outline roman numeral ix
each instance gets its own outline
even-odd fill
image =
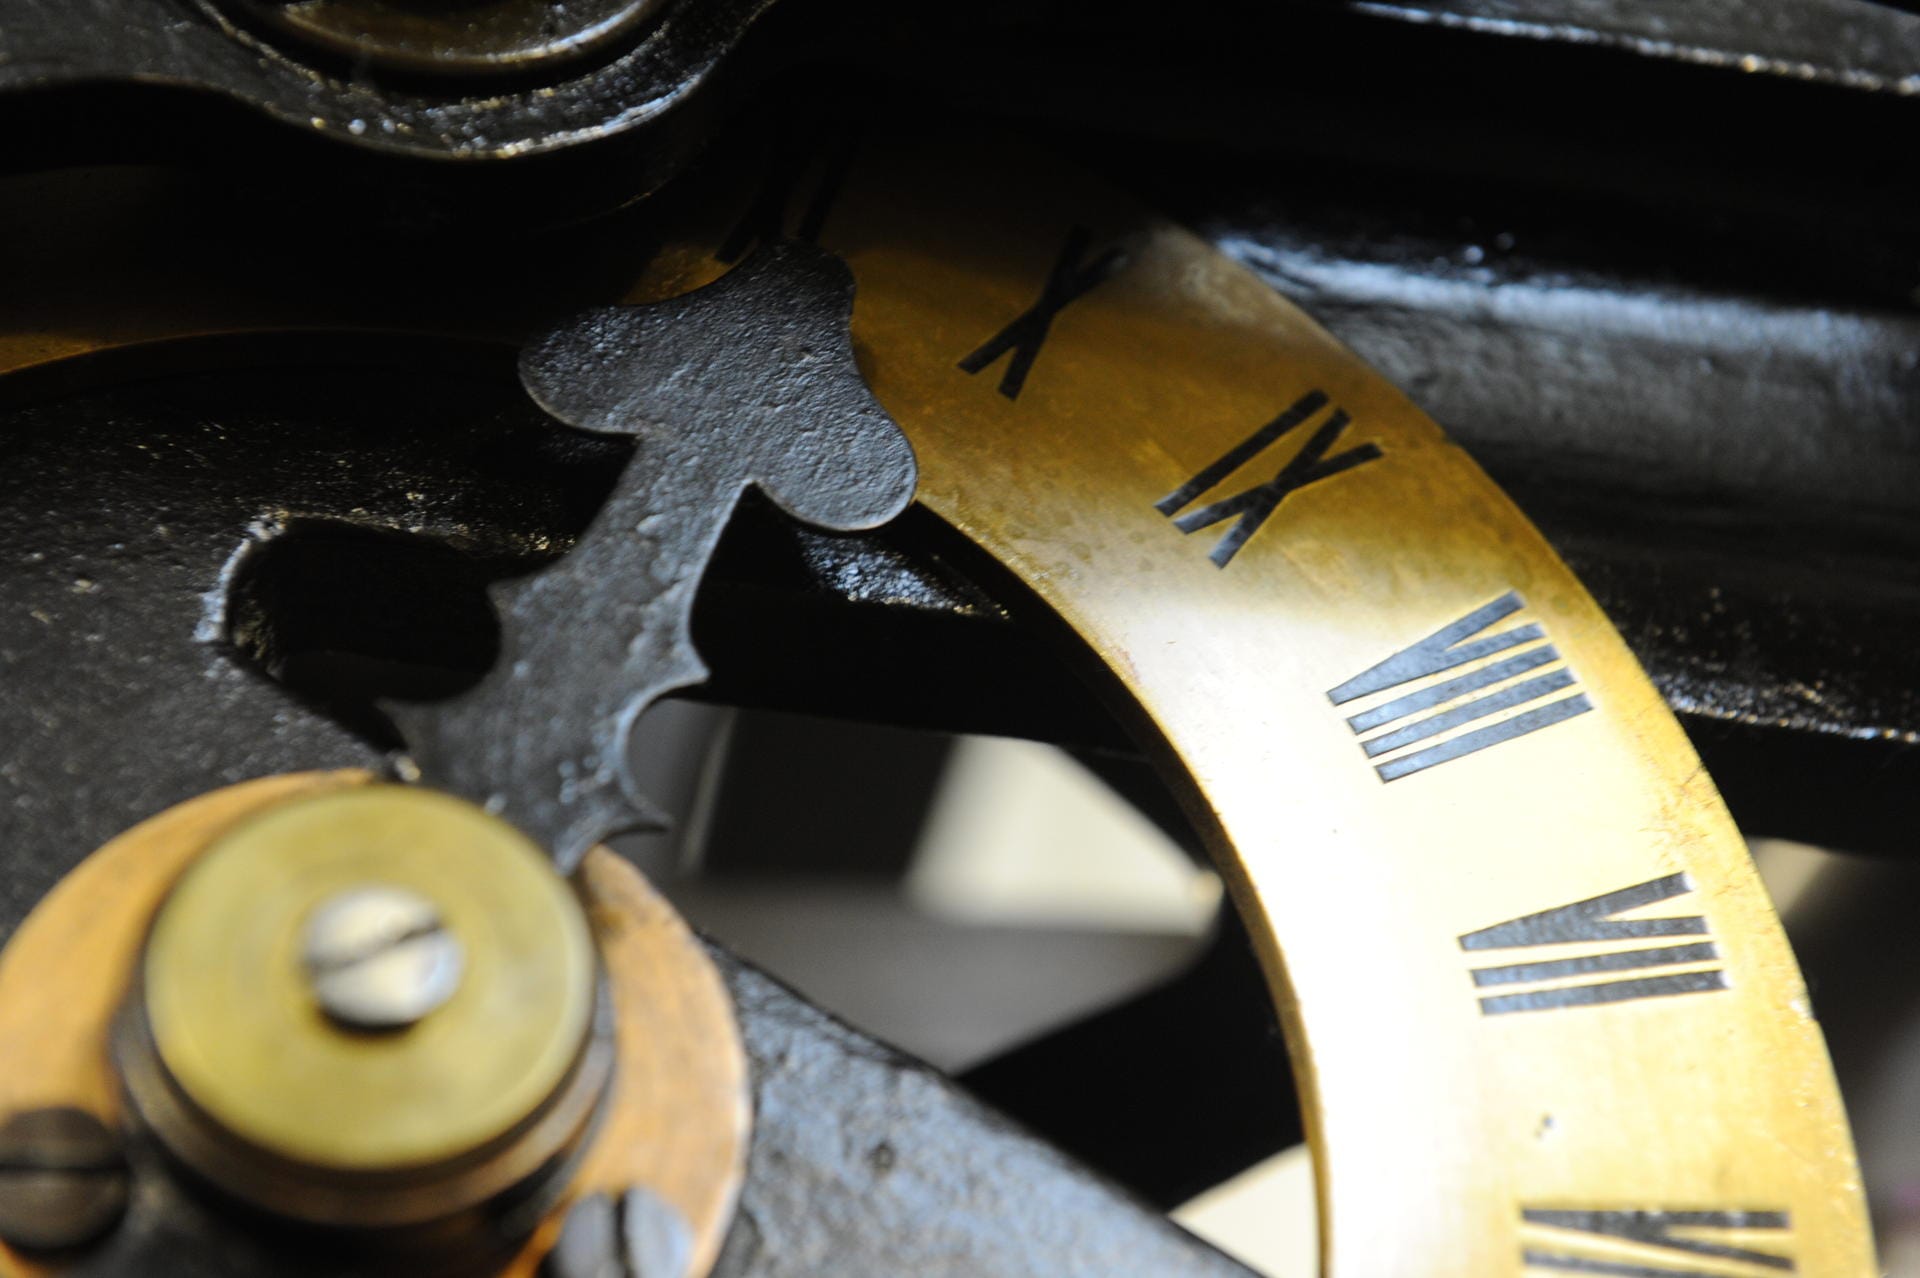
[[[1790,1241],[1790,1213],[1766,1210],[1578,1210],[1522,1208],[1523,1266],[1530,1272],[1545,1271],[1636,1278],[1731,1278],[1797,1272],[1797,1264],[1789,1253],[1773,1248]],[[1773,1234],[1779,1237],[1755,1239],[1754,1234]]]
[[[1700,915],[1621,919],[1621,914],[1692,892],[1689,876],[1679,873],[1501,923],[1458,937],[1461,949],[1468,952],[1576,945],[1589,947],[1584,953],[1472,969],[1473,985],[1484,990],[1518,985],[1537,987],[1516,992],[1491,994],[1478,999],[1483,1015],[1549,1010],[1727,989],[1727,982],[1716,945],[1710,940],[1639,948],[1609,948],[1607,943],[1681,936],[1708,936],[1708,921]],[[1617,979],[1616,973],[1685,966],[1691,970]]]
[[[1290,494],[1382,456],[1378,444],[1365,443],[1328,455],[1352,418],[1337,406],[1271,480],[1176,518],[1175,527],[1189,534],[1238,516],[1238,521],[1216,544],[1209,558],[1223,569]],[[1171,517],[1265,450],[1329,406],[1326,392],[1313,389],[1154,505],[1161,514]]]
[[[1109,248],[1090,262],[1084,261],[1091,243],[1091,233],[1085,227],[1073,226],[1036,302],[958,363],[961,370],[975,375],[1011,353],[998,388],[1003,397],[1017,399],[1056,317],[1066,307],[1112,277],[1125,265],[1125,256],[1120,248]]]
[[[1593,709],[1585,693],[1549,700],[1578,682],[1570,668],[1543,669],[1563,660],[1538,623],[1526,623],[1482,637],[1482,632],[1524,607],[1520,595],[1510,591],[1332,689],[1327,695],[1335,705],[1346,705],[1505,653],[1512,654],[1439,682],[1427,683],[1350,716],[1348,722],[1369,759],[1380,759],[1375,772],[1389,782],[1543,729]],[[1514,710],[1521,712],[1448,737],[1455,730]],[[1406,749],[1439,738],[1435,744]]]

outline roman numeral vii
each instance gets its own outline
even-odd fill
[[[1502,922],[1458,937],[1462,951],[1535,949],[1537,956],[1524,961],[1476,968],[1470,973],[1476,989],[1500,991],[1479,998],[1482,1014],[1494,1015],[1596,1005],[1726,989],[1728,984],[1716,945],[1710,939],[1623,948],[1612,943],[1676,937],[1708,937],[1708,922],[1701,914],[1627,918],[1621,915],[1693,892],[1690,876],[1679,873]],[[1626,976],[1620,974],[1652,970],[1659,974]]]

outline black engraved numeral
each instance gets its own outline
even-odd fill
[[[1481,1013],[1491,1015],[1596,1005],[1725,989],[1728,985],[1713,941],[1706,941],[1649,947],[1592,949],[1572,957],[1553,957],[1473,969],[1470,976],[1476,988],[1531,984],[1541,988],[1480,997]],[[1484,951],[1631,941],[1678,936],[1708,936],[1708,921],[1699,915],[1620,919],[1623,913],[1690,893],[1694,886],[1684,872],[1496,924],[1458,937],[1462,951]],[[1703,964],[1708,966],[1650,976],[1611,979],[1615,973]]]
[[[1029,308],[959,362],[960,369],[975,375],[1012,353],[997,389],[1010,400],[1018,397],[1057,315],[1067,306],[1110,278],[1126,264],[1123,250],[1111,247],[1089,262],[1084,261],[1091,244],[1091,232],[1083,227],[1073,226],[1037,300]]]
[[[1223,569],[1291,493],[1383,456],[1378,444],[1366,443],[1327,455],[1352,420],[1344,410],[1336,408],[1271,480],[1176,518],[1175,527],[1188,534],[1238,516],[1238,522],[1217,542],[1209,558]],[[1313,390],[1302,396],[1278,416],[1248,436],[1155,505],[1155,510],[1170,517],[1227,478],[1230,474],[1326,408],[1330,402],[1324,391]]]
[[[1522,1208],[1522,1264],[1526,1270],[1615,1276],[1619,1278],[1729,1278],[1798,1271],[1790,1252],[1774,1249],[1790,1242],[1790,1213],[1770,1210],[1607,1210]],[[1755,1234],[1778,1235],[1760,1240]]]
[[[849,132],[828,147],[820,164],[817,180],[802,206],[800,218],[788,235],[788,211],[797,190],[813,166],[813,151],[791,144],[781,144],[765,179],[741,217],[730,230],[713,256],[717,261],[728,264],[739,262],[754,246],[788,237],[816,244],[853,161],[859,140]]]
[[[1377,775],[1389,782],[1549,727],[1593,709],[1585,693],[1549,700],[1578,682],[1568,667],[1533,673],[1563,660],[1537,623],[1526,623],[1480,638],[1482,632],[1525,606],[1518,593],[1509,592],[1332,689],[1327,696],[1341,706],[1506,652],[1514,653],[1469,672],[1407,692],[1348,717],[1367,757],[1394,756],[1376,764]],[[1512,709],[1535,707],[1404,753],[1394,753]]]

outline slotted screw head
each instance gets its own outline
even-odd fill
[[[357,1030],[390,1031],[412,1026],[449,1000],[458,989],[464,965],[464,951],[458,939],[444,927],[438,908],[419,893],[388,885],[370,885],[342,891],[315,907],[306,924],[302,954],[310,987],[320,1007],[336,1022]]]
[[[0,1240],[23,1250],[46,1251],[74,1248],[98,1239],[118,1223],[127,1206],[129,1172],[121,1137],[94,1116],[77,1108],[54,1107],[18,1112],[0,1124]]]

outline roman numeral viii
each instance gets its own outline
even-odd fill
[[[1175,525],[1182,533],[1192,533],[1236,517],[1238,521],[1217,542],[1209,557],[1217,567],[1224,568],[1290,494],[1382,456],[1379,445],[1368,442],[1336,452],[1329,451],[1352,421],[1348,413],[1336,407],[1270,480],[1175,518]],[[1313,389],[1154,505],[1161,514],[1171,517],[1229,477],[1232,473],[1330,406],[1326,392]]]
[[[1522,1208],[1523,1266],[1527,1272],[1575,1273],[1633,1278],[1742,1278],[1798,1271],[1790,1252],[1776,1249],[1791,1240],[1789,1212],[1765,1210],[1600,1210]]]
[[[1504,922],[1458,937],[1462,951],[1476,951],[1545,948],[1548,953],[1565,954],[1554,947],[1583,946],[1581,953],[1472,969],[1475,987],[1534,986],[1517,992],[1489,994],[1478,999],[1483,1014],[1493,1015],[1595,1005],[1724,989],[1728,987],[1716,946],[1711,940],[1621,949],[1607,943],[1681,936],[1708,936],[1707,920],[1699,915],[1621,919],[1621,914],[1692,892],[1690,878],[1682,872]],[[1690,970],[1622,978],[1617,973],[1675,967]]]
[[[1585,693],[1549,699],[1578,683],[1572,671],[1560,663],[1561,655],[1537,623],[1525,623],[1482,637],[1482,632],[1525,606],[1519,594],[1510,592],[1442,628],[1329,691],[1332,703],[1341,706],[1409,685],[1421,685],[1350,716],[1348,722],[1368,758],[1391,756],[1376,764],[1377,775],[1389,782],[1540,730],[1593,709]],[[1449,735],[1459,728],[1515,710],[1522,711],[1478,728]],[[1423,682],[1438,674],[1472,665],[1474,669],[1439,682]],[[1512,654],[1484,664],[1474,664],[1501,653]],[[1439,737],[1435,744],[1405,749]]]

